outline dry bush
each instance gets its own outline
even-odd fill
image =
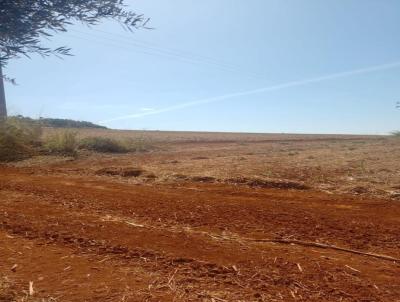
[[[101,137],[98,136],[94,137],[87,137],[81,140],[79,144],[79,148],[82,149],[98,152],[109,153],[119,153],[138,152],[142,152],[150,150],[150,146],[146,140],[140,139],[116,139],[105,137]]]
[[[98,152],[109,153],[125,153],[129,151],[127,147],[123,145],[120,141],[111,138],[101,137],[89,137],[82,139],[79,144],[79,148],[82,149]]]
[[[31,123],[27,121],[23,121],[16,118],[7,118],[9,119],[0,120],[0,161],[11,161],[20,160],[31,156],[35,153],[35,149],[41,145],[40,138],[42,133],[40,124],[36,123]]]
[[[43,128],[40,122],[27,118],[11,117],[6,119],[0,119],[0,162],[8,162],[25,159],[37,154],[53,154],[67,156],[77,156],[77,149],[84,149],[97,152],[114,153],[144,152],[153,148],[145,138],[117,138],[98,136],[87,137],[79,141],[78,138],[78,132],[74,130],[55,131],[49,135],[42,135]]]
[[[44,145],[46,150],[51,153],[63,155],[68,156],[77,156],[78,141],[76,132],[68,130],[65,131],[60,132],[53,135],[48,138],[47,139]]]

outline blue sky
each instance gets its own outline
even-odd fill
[[[75,56],[63,59],[51,58],[18,59],[10,62],[5,72],[18,80],[18,86],[6,85],[9,113],[22,115],[68,118],[100,122],[112,128],[133,129],[310,133],[387,133],[400,127],[400,110],[395,110],[395,103],[400,100],[400,0],[208,0],[136,0],[127,2],[132,9],[152,18],[150,24],[156,30],[141,30],[130,34],[111,21],[90,29],[80,24],[44,43],[51,46],[69,45]]]

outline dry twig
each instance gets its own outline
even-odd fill
[[[308,246],[320,248],[325,249],[330,249],[351,253],[366,256],[372,257],[385,260],[400,262],[400,259],[385,255],[367,252],[364,252],[356,250],[345,248],[339,247],[334,245],[330,245],[321,243],[304,241],[292,239],[247,239],[254,242],[266,242],[286,244],[292,244],[304,246]]]

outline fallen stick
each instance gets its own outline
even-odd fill
[[[266,242],[286,244],[292,244],[304,246],[308,246],[320,248],[325,249],[330,249],[351,253],[366,256],[392,261],[400,262],[400,259],[385,255],[360,251],[351,249],[344,248],[332,245],[325,244],[321,243],[304,241],[292,239],[249,239],[251,238],[247,239],[254,242]]]
[[[360,271],[348,265],[346,265],[344,266],[355,272],[362,273]]]
[[[33,287],[33,283],[31,280],[29,283],[29,296],[33,296],[35,292],[34,291]]]

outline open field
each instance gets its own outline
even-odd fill
[[[77,159],[52,156],[41,156],[0,167],[0,301],[114,301],[400,301],[400,260],[400,221],[400,139],[372,136],[254,134],[173,132],[139,132],[100,130],[79,130],[80,136],[136,137],[148,146],[148,153],[106,154],[82,152]],[[33,282],[33,295],[29,296],[29,282]],[[56,130],[47,129],[45,135]]]

